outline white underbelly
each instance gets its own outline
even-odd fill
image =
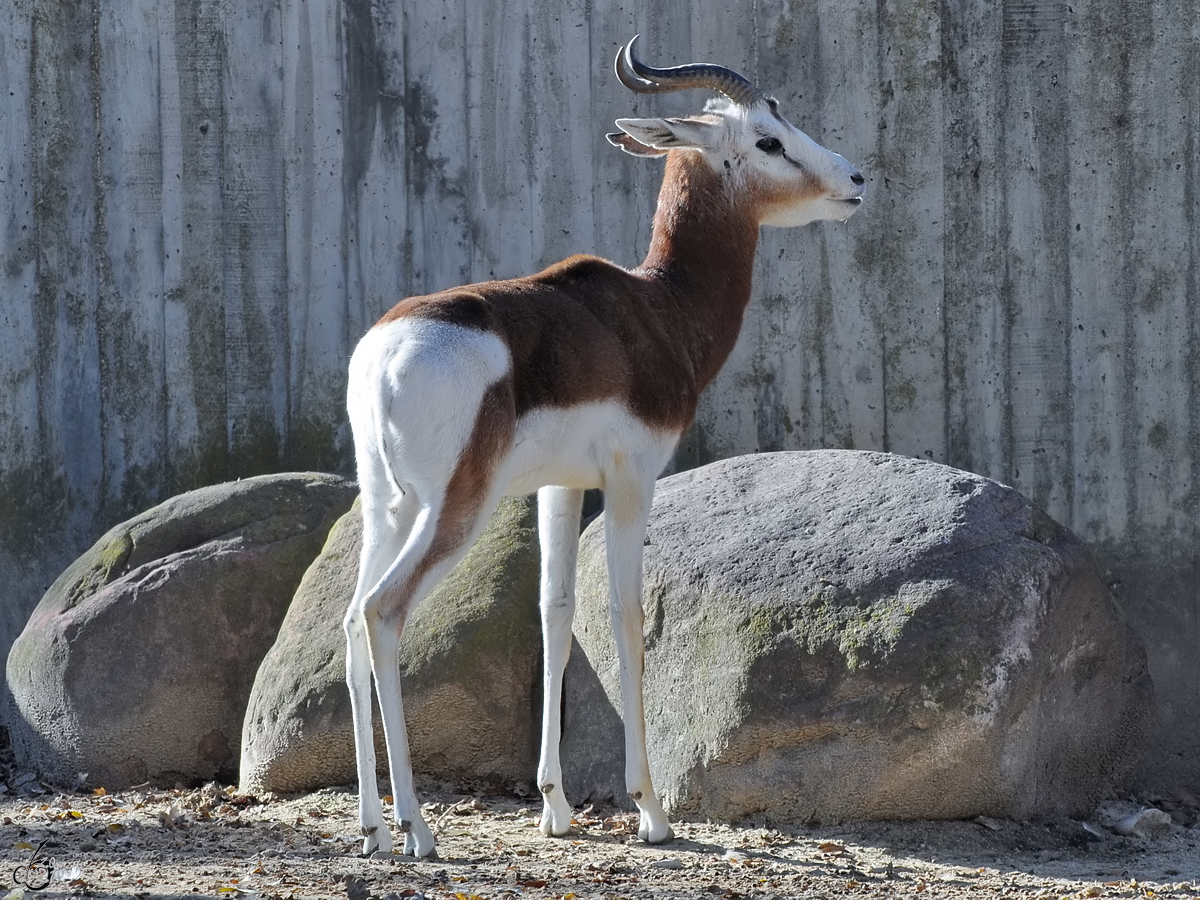
[[[620,403],[606,401],[565,408],[542,408],[531,411],[518,421],[512,453],[502,466],[508,476],[508,495],[526,494],[546,485],[557,485],[574,488],[604,488],[606,479],[617,468],[631,466],[652,478],[659,475],[668,462],[679,437],[678,433],[653,429],[634,416]]]

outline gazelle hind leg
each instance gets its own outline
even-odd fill
[[[560,750],[563,676],[571,644],[571,627],[575,606],[575,580],[583,491],[559,487],[544,487],[538,493],[539,537],[542,559],[540,606],[543,635],[543,706],[541,752],[536,781],[543,796],[543,810],[539,829],[547,836],[562,836],[568,833],[571,822],[571,810],[563,789]]]
[[[343,622],[347,640],[346,673],[351,702],[355,735],[356,765],[359,782],[359,814],[361,831],[364,837],[363,855],[391,851],[393,844],[391,834],[385,824],[376,778],[376,762],[373,733],[371,694],[372,685],[371,654],[362,605],[363,600],[398,557],[411,530],[417,507],[415,497],[409,492],[390,517],[387,509],[372,505],[368,500],[363,506],[363,545],[355,594]]]
[[[673,833],[666,815],[654,791],[649,768],[642,687],[644,666],[644,615],[642,605],[642,581],[643,547],[654,481],[630,477],[617,480],[605,489],[605,519],[611,619],[618,651],[620,687],[626,746],[626,786],[640,813],[639,837],[646,842],[657,844],[672,839]]]
[[[411,611],[464,557],[486,525],[499,500],[500,493],[466,502],[461,492],[455,492],[453,483],[444,501],[423,504],[413,527],[412,534],[399,558],[363,606],[367,638],[371,652],[371,663],[387,746],[396,821],[404,836],[405,854],[417,857],[427,856],[434,852],[434,837],[422,816],[415,792],[399,675],[399,646],[406,620]]]
[[[384,822],[383,810],[376,779],[376,760],[374,746],[371,701],[371,675],[370,652],[365,625],[361,616],[352,607],[344,619],[343,624],[347,639],[346,677],[350,695],[355,734],[356,764],[359,787],[359,813],[360,829],[364,839],[362,849],[363,856],[368,856],[375,852],[391,852],[392,838]]]
[[[351,358],[347,399],[362,492],[381,504],[400,487],[413,524],[401,548],[374,583],[374,558],[365,552],[359,586],[347,618],[348,654],[347,671],[354,708],[364,850],[387,849],[373,763],[369,680],[362,674],[368,665],[376,688],[386,742],[397,821],[405,834],[405,852],[426,856],[434,851],[433,835],[422,819],[412,783],[412,771],[400,689],[399,650],[402,631],[412,610],[462,556],[481,531],[498,499],[496,470],[511,451],[516,419],[508,349],[496,334],[402,318],[373,328],[359,343]]]
[[[378,698],[387,750],[395,817],[404,836],[404,853],[414,856],[426,856],[434,851],[434,837],[421,816],[414,789],[399,677],[399,647],[401,634],[411,609],[420,599],[417,569],[427,557],[434,539],[438,508],[425,502],[416,513],[409,538],[401,552],[370,592],[356,606],[369,662],[368,686],[373,677]],[[392,840],[379,809],[378,822],[369,815],[375,812],[378,796],[373,765],[373,733],[360,728],[356,730],[356,748],[359,761],[360,807],[364,837],[364,855],[374,849],[386,852],[391,848]],[[366,716],[369,722],[370,711],[368,687]],[[371,757],[372,767],[365,765],[364,756]]]
[[[424,857],[434,853],[435,837],[422,817],[415,792],[399,676],[399,647],[403,624],[379,617],[368,620],[367,634],[371,649],[372,664],[385,734],[396,822],[403,836],[405,856]]]

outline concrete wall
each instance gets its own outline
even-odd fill
[[[1012,483],[1089,541],[1124,607],[1147,641],[1160,698],[1146,781],[1200,787],[1200,609],[1196,464],[1200,461],[1200,325],[1191,303],[1197,292],[1196,122],[1200,122],[1200,13],[1190,0],[1074,0],[1066,2],[759,0],[738,13],[712,0],[664,0],[624,5],[604,0],[173,0],[0,0],[0,423],[0,648],[8,645],[48,581],[107,526],[169,495],[204,483],[281,468],[348,469],[342,396],[348,351],[370,322],[402,295],[531,270],[580,250],[634,264],[646,248],[660,165],[613,150],[602,137],[616,116],[694,112],[702,96],[633,97],[609,74],[616,46],[638,31],[649,62],[712,60],[735,66],[779,98],[792,121],[863,167],[869,200],[850,223],[764,233],[752,310],[734,357],[706,398],[678,465],[760,450],[833,446],[882,449],[944,461]]]

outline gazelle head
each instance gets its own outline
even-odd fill
[[[661,93],[699,87],[717,92],[724,98],[710,101],[701,115],[685,118],[617,119],[620,132],[608,135],[610,142],[635,155],[660,156],[674,149],[697,151],[724,180],[731,195],[747,198],[753,206],[760,224],[787,227],[803,225],[815,220],[847,220],[862,202],[864,179],[860,172],[840,155],[823,148],[781,116],[776,100],[766,97],[742,75],[719,65],[695,64],[661,69],[645,65],[633,55],[634,38],[616,56],[616,74],[623,84],[637,93]]]

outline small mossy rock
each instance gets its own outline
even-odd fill
[[[659,481],[645,545],[646,674],[644,691],[652,775],[669,812],[729,822],[753,817],[780,824],[857,819],[946,819],[1083,813],[1134,763],[1153,691],[1142,646],[1120,617],[1084,546],[1015,491],[994,481],[929,462],[870,452],[769,453],[723,461]],[[582,536],[574,649],[567,673],[563,751],[565,787],[573,800],[625,798],[616,655],[609,625],[603,525],[596,522]]]
[[[504,499],[469,554],[412,613],[401,640],[402,693],[414,771],[448,782],[481,781],[495,786],[528,785],[534,773],[538,721],[534,706],[541,647],[538,607],[539,569],[535,499],[529,497]],[[332,531],[324,549],[304,577],[274,644],[259,669],[245,718],[240,773],[243,793],[293,792],[357,781],[351,707],[345,681],[345,636],[341,624],[355,587],[362,535],[361,513],[357,502]],[[381,721],[376,707],[374,718],[376,757],[381,777],[387,774]]]
[[[176,497],[110,530],[57,579],[41,600],[7,658],[7,679],[14,703],[9,729],[19,762],[53,783],[72,787],[84,784],[118,788],[149,781],[168,784],[235,777],[243,713],[258,665],[273,642],[294,591],[333,524],[358,494],[354,483],[332,475],[301,473],[263,476],[199,489]]]

